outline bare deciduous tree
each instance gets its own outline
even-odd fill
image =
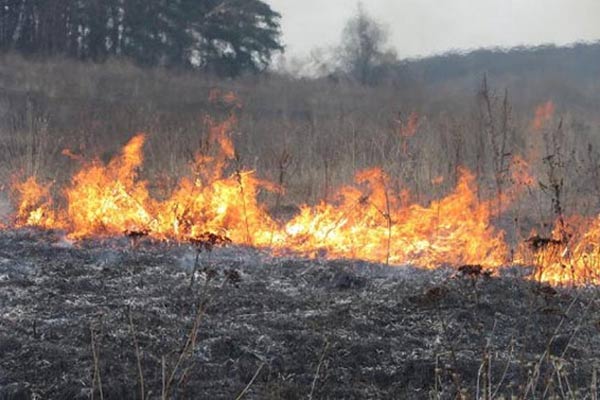
[[[373,78],[373,70],[387,58],[388,54],[384,49],[387,39],[388,34],[385,28],[368,14],[362,3],[358,3],[356,14],[348,21],[344,29],[341,44],[339,50],[342,69],[358,81],[364,84],[370,83]]]

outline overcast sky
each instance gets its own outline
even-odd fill
[[[600,40],[600,0],[362,0],[363,5],[372,16],[387,26],[390,36],[389,45],[395,49],[400,57],[414,57],[456,50],[472,49],[480,47],[530,45],[549,43],[564,44],[579,41]],[[356,11],[356,0],[264,0],[282,15],[282,30],[288,56],[304,56],[313,48],[334,45],[339,42],[345,21]]]

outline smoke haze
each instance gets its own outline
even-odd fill
[[[559,45],[582,41],[592,41],[600,39],[600,26],[597,22],[600,15],[600,1],[596,0],[426,0],[363,0],[365,10],[389,29],[389,44],[401,58],[432,55],[453,50],[465,50],[482,47],[533,45],[554,43]],[[355,13],[357,3],[346,0],[267,0],[282,16],[282,27],[288,55],[301,56],[308,54],[315,47],[334,45],[339,42],[343,27],[348,18]]]

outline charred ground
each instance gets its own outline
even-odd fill
[[[0,399],[54,398],[59,399],[102,397],[106,399],[140,398],[142,384],[146,398],[238,398],[434,398],[454,398],[460,389],[469,397],[501,395],[529,397],[534,390],[541,397],[591,396],[595,388],[596,370],[600,363],[600,308],[596,288],[552,288],[524,279],[527,269],[506,269],[497,277],[445,268],[429,272],[409,267],[392,268],[352,261],[303,260],[291,257],[274,258],[252,249],[228,248],[200,254],[196,273],[192,281],[196,255],[192,247],[140,242],[134,247],[126,240],[97,241],[68,246],[55,233],[25,230],[0,233]]]

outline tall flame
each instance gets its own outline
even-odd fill
[[[97,159],[84,167],[73,177],[72,185],[65,190],[65,195],[67,202],[67,208],[64,213],[65,222],[73,238],[78,238],[95,235],[117,235],[129,230],[143,229],[151,224],[153,218],[150,211],[151,201],[147,188],[146,182],[137,179],[137,170],[142,164],[142,150],[145,139],[144,134],[138,134],[129,141],[122,150],[121,154],[104,167]]]

